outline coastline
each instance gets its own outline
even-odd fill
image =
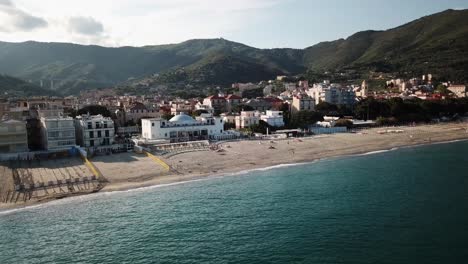
[[[449,124],[428,125],[413,127],[398,127],[405,132],[396,134],[378,134],[383,128],[375,128],[364,130],[359,133],[336,134],[324,136],[318,136],[307,138],[284,140],[271,142],[254,140],[248,141],[224,142],[219,144],[223,152],[209,151],[180,153],[164,160],[173,168],[177,170],[179,174],[172,174],[162,175],[158,172],[153,174],[142,171],[134,178],[130,178],[126,181],[122,179],[122,175],[104,175],[108,182],[98,194],[164,186],[226,176],[241,175],[252,171],[267,170],[283,167],[297,166],[311,163],[326,159],[362,155],[371,155],[401,149],[436,144],[448,143],[468,140],[468,123],[451,123]],[[57,199],[45,199],[41,201],[33,201],[23,204],[0,204],[0,212],[23,208],[32,208]],[[111,166],[126,166],[125,163],[114,162]],[[75,195],[69,197],[77,197],[82,195]],[[271,145],[275,149],[270,149]]]

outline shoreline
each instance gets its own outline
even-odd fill
[[[252,162],[242,163],[238,160],[233,161],[230,165],[222,167],[225,157],[229,159],[230,154],[234,157],[246,155],[245,153],[233,151],[229,152],[231,148],[240,148],[245,152],[255,151],[258,146],[264,147],[271,144],[264,141],[249,141],[227,142],[220,143],[227,153],[205,152],[194,152],[177,154],[165,160],[173,167],[178,167],[180,174],[159,175],[152,175],[149,179],[130,181],[115,180],[108,175],[104,175],[109,181],[102,190],[95,194],[121,192],[146,188],[153,188],[215,178],[247,174],[254,171],[261,171],[284,167],[298,166],[335,158],[370,155],[407,148],[439,144],[446,144],[464,141],[468,141],[468,132],[456,133],[461,131],[460,126],[468,126],[467,122],[462,124],[436,125],[446,132],[441,136],[438,131],[429,135],[442,137],[428,140],[421,137],[417,140],[395,142],[391,140],[387,142],[371,140],[371,145],[358,147],[351,145],[347,148],[337,149],[321,149],[314,155],[299,155],[292,159],[280,154],[278,158],[256,163]],[[323,137],[302,138],[293,144],[306,148],[305,154],[310,154],[313,144],[321,146],[331,140],[336,141],[341,138],[361,136],[362,134],[347,133],[330,135]],[[94,194],[79,194],[59,199],[45,199],[41,201],[32,201],[25,204],[0,204],[0,213],[23,208],[33,208],[52,201],[66,200],[72,197],[92,196]],[[206,158],[214,163],[220,162],[222,168],[206,172],[206,166],[199,166],[202,159]],[[366,135],[376,129],[363,130]],[[402,138],[401,134],[390,137]],[[293,146],[292,139],[286,144]],[[432,125],[421,126],[430,129]]]

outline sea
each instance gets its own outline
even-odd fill
[[[0,263],[254,263],[468,263],[468,141],[462,141],[375,152],[359,155],[327,159],[305,164],[286,165],[180,183],[70,198],[30,207],[0,212]]]

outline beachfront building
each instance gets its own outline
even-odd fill
[[[224,123],[222,119],[208,114],[203,114],[195,119],[183,113],[181,113],[168,120],[161,118],[142,119],[142,138],[148,141],[166,140],[172,143],[202,140],[207,140],[223,134],[224,130]]]
[[[297,95],[293,97],[291,108],[291,112],[293,113],[297,113],[297,112],[306,110],[307,111],[313,111],[315,108],[315,103],[314,99],[308,96],[304,95]]]
[[[75,127],[77,142],[80,146],[85,147],[89,147],[108,146],[114,144],[114,123],[112,119],[101,115],[82,115],[76,117],[75,123]]]
[[[235,121],[236,129],[248,128],[254,125],[259,125],[261,113],[258,111],[241,111],[240,115],[235,117]]]
[[[282,111],[277,111],[267,110],[266,113],[260,116],[260,120],[261,120],[265,122],[269,125],[273,127],[282,127],[285,125]]]
[[[66,150],[76,146],[75,127],[73,118],[69,117],[41,117],[41,133],[42,147],[46,150]]]
[[[24,152],[28,151],[27,131],[26,126],[26,122],[15,120],[0,120],[0,153],[7,153]]]

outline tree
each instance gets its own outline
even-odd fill
[[[170,113],[166,112],[167,113],[164,113],[161,117],[166,120],[169,120],[173,117],[175,116]]]
[[[224,122],[224,130],[236,129],[234,128],[236,127],[234,123],[228,122]]]
[[[232,112],[239,113],[242,111],[254,111],[254,108],[248,105],[242,104],[237,105],[233,106],[232,111]]]
[[[337,105],[326,102],[321,102],[315,106],[315,110],[320,112],[325,115],[336,114],[338,111],[338,107]]]
[[[89,113],[91,115],[99,115],[99,114],[105,117],[111,117],[111,113],[105,106],[95,105],[88,105],[90,106],[86,106],[78,110],[77,115],[85,115]]]
[[[304,111],[299,111],[291,115],[291,119],[290,123],[286,126],[289,128],[306,128],[310,125],[314,124],[319,121],[323,121],[323,114],[319,113],[319,112],[303,110]]]
[[[267,125],[269,124],[262,120],[261,121],[260,119],[259,124],[257,124],[250,126],[250,130],[254,133],[259,133],[266,134],[267,132],[267,127],[271,132],[271,126]]]
[[[351,120],[345,119],[339,119],[335,122],[335,126],[342,127],[347,127],[349,129],[353,127],[353,122]]]
[[[436,88],[435,90],[440,94],[443,95],[449,95],[451,93],[445,85],[441,84],[439,84]]]

